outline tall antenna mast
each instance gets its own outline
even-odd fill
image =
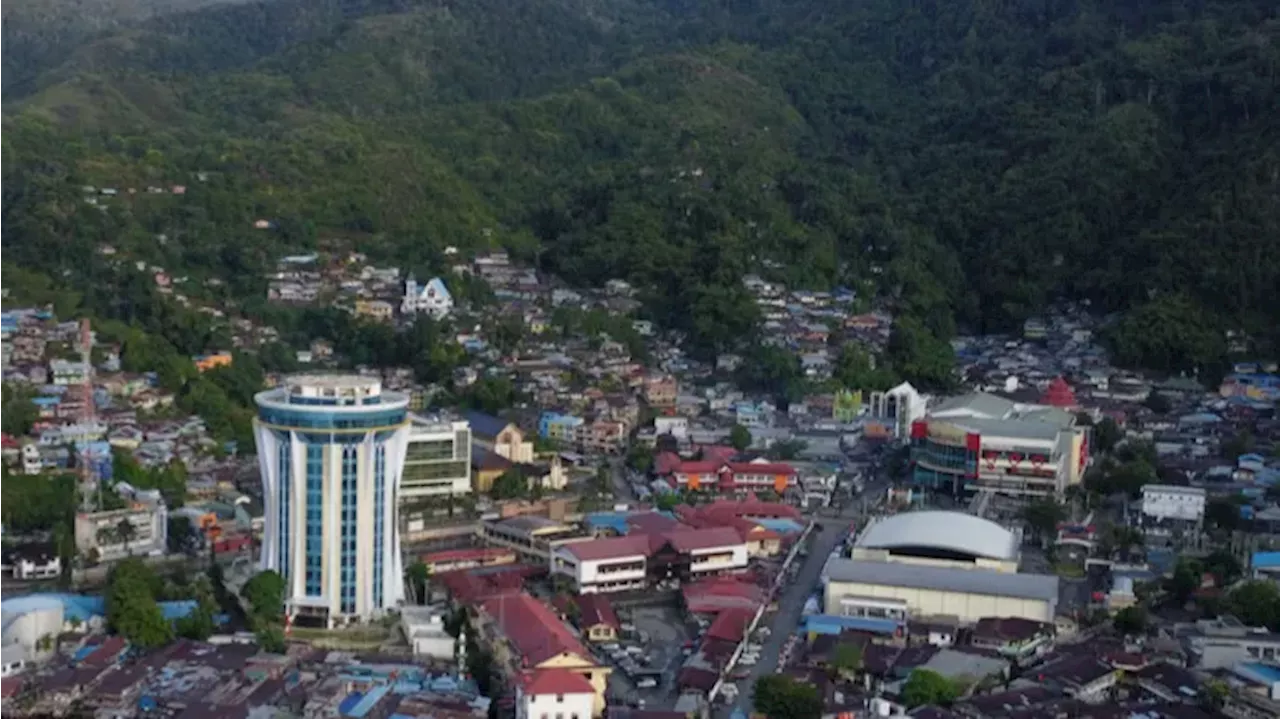
[[[80,420],[83,426],[91,425],[96,420],[96,409],[94,403],[92,354],[93,340],[90,319],[82,318],[80,322],[79,345],[83,374],[80,392],[82,402]],[[80,477],[82,484],[82,491],[87,490],[85,500],[86,507],[93,501],[93,510],[101,507],[101,489],[92,466],[91,450],[86,446],[80,453]],[[90,493],[96,493],[96,500],[91,500]]]

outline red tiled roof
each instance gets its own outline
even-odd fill
[[[762,462],[758,463],[746,462],[730,462],[709,460],[683,461],[672,471],[682,474],[713,474],[719,472],[726,467],[735,474],[796,475],[796,469],[789,464]]]
[[[21,677],[5,677],[0,682],[0,697],[7,699],[16,695],[21,689],[23,685],[23,681]]]
[[[669,531],[679,526],[680,522],[660,512],[644,512],[627,516],[627,524],[632,532],[649,534]]]
[[[788,464],[784,463],[762,463],[740,462],[729,462],[728,466],[733,472],[738,473],[785,475],[791,475],[796,474],[795,468]]]
[[[457,601],[464,604],[474,604],[493,596],[521,589],[526,578],[540,574],[546,571],[545,567],[522,564],[516,564],[445,572],[435,575],[434,579],[440,581]]]
[[[84,658],[81,664],[96,667],[103,667],[115,662],[119,655],[127,648],[128,643],[124,638],[116,636],[106,638],[96,649]]]
[[[718,526],[699,528],[679,526],[672,531],[634,534],[572,543],[561,548],[581,561],[598,561],[638,556],[648,557],[668,544],[678,552],[685,553],[700,550],[734,546],[743,543],[742,535],[734,527]]]
[[[702,458],[713,462],[720,463],[726,462],[738,455],[738,450],[732,446],[718,445],[710,445],[701,448],[701,454]]]
[[[584,628],[601,625],[606,625],[616,629],[620,628],[620,623],[608,598],[601,594],[585,594],[577,597],[576,602],[580,612],[579,625]]]
[[[569,553],[580,560],[587,561],[595,561],[633,556],[648,556],[650,552],[650,536],[641,534],[623,536],[598,539],[568,544],[562,547]]]
[[[754,612],[745,608],[731,608],[718,613],[715,619],[707,630],[706,636],[710,638],[733,642],[738,642],[743,639],[746,629],[749,624]]]
[[[535,695],[595,694],[595,689],[583,675],[564,669],[544,669],[525,673],[522,677],[521,682],[523,690],[526,694]]]
[[[494,596],[483,603],[482,610],[494,619],[500,630],[518,654],[526,658],[530,665],[536,666],[554,657],[567,653],[574,654],[587,661],[591,661],[592,656],[548,606],[523,592]]]
[[[654,460],[654,470],[655,474],[661,476],[669,474],[678,469],[682,462],[681,458],[676,454],[671,452],[662,452],[657,455]]]
[[[674,470],[674,472],[685,474],[705,474],[717,472],[723,464],[713,461],[699,460],[697,461],[685,461],[680,463]]]
[[[678,551],[685,552],[726,547],[742,544],[743,540],[737,530],[731,527],[709,527],[711,528],[678,530],[665,535],[665,539]]]

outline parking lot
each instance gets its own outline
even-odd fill
[[[675,680],[684,659],[683,650],[691,638],[678,609],[669,605],[617,610],[625,629],[616,646],[606,645],[598,647],[600,655],[615,669],[610,678],[609,695],[620,703],[652,709],[668,709],[674,705],[677,698]]]

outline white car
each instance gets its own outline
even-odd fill
[[[645,678],[638,681],[636,685],[638,689],[651,689],[657,687],[657,681],[651,678]]]
[[[750,656],[744,656],[739,659],[738,664],[749,667],[754,665],[758,662],[758,658]]]

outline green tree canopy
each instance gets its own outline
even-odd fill
[[[854,343],[846,343],[841,347],[833,373],[834,378],[844,389],[870,391],[884,391],[895,385],[897,379],[891,369],[882,366],[883,360],[877,363],[876,358],[862,347]]]
[[[250,605],[252,616],[261,623],[275,623],[282,617],[284,609],[285,581],[279,574],[272,570],[265,570],[256,574],[245,583],[241,589],[241,595]]]
[[[919,320],[910,316],[896,318],[888,343],[887,356],[892,367],[900,376],[918,386],[931,389],[946,390],[955,385],[954,366],[954,352],[946,339],[937,336]]]
[[[1114,625],[1117,631],[1125,635],[1138,635],[1145,632],[1148,622],[1148,616],[1146,611],[1142,606],[1136,606],[1126,607],[1117,612],[1113,619]]]
[[[1137,307],[1125,314],[1107,334],[1115,360],[1120,364],[1171,372],[1218,371],[1224,361],[1226,349],[1222,325],[1207,314],[1199,303],[1183,295],[1164,295]]]
[[[922,669],[915,669],[911,674],[903,686],[901,697],[903,702],[910,708],[927,705],[949,705],[959,697],[960,689],[956,682],[930,670]]]
[[[754,688],[753,700],[756,711],[764,714],[772,719],[817,719],[822,716],[823,704],[815,686],[799,682],[792,678],[784,675],[771,675],[757,679]]]
[[[490,491],[491,496],[495,499],[513,499],[523,497],[528,494],[528,483],[523,473],[518,469],[512,468],[496,478]]]
[[[1280,590],[1274,583],[1263,580],[1250,580],[1234,588],[1228,596],[1228,606],[1235,615],[1248,625],[1266,627],[1273,631],[1280,631]]]
[[[753,441],[752,434],[748,428],[739,424],[734,424],[731,429],[729,437],[729,444],[739,451],[744,451],[750,447]]]
[[[146,649],[162,646],[173,639],[173,628],[163,615],[156,598],[164,582],[139,558],[129,558],[117,564],[109,574],[105,598],[106,618],[109,627],[136,646]]]

